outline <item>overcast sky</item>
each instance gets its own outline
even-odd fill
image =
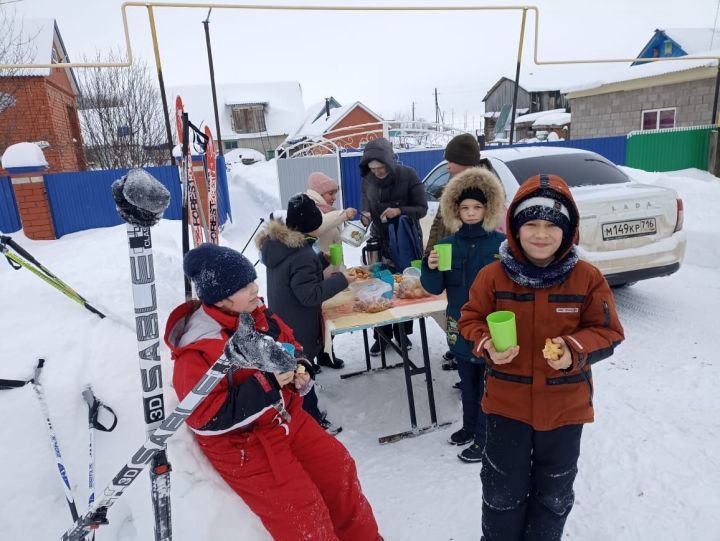
[[[291,80],[300,81],[306,106],[331,95],[343,104],[359,100],[387,118],[410,113],[414,101],[417,117],[434,120],[434,87],[438,88],[438,100],[447,122],[463,128],[479,127],[484,95],[500,76],[514,76],[521,17],[520,12],[322,12],[214,9],[211,16],[211,33],[217,83],[234,83]],[[540,60],[635,57],[658,28],[687,27],[713,27],[719,0],[534,0],[540,10],[539,53]],[[0,8],[14,8],[20,16],[56,18],[70,57],[75,61],[98,50],[124,47],[120,0],[23,0]],[[210,83],[202,22],[208,10],[156,8],[155,13],[166,85]],[[146,8],[137,7],[128,9],[130,36],[134,55],[145,60],[155,69]],[[548,75],[532,62],[534,42],[534,17],[529,13],[523,57],[523,80]],[[365,5],[411,5],[415,6],[482,5],[479,1],[416,0],[388,2],[377,0]],[[361,2],[323,2],[308,0],[295,5],[357,5]],[[517,5],[521,2],[494,0],[483,5],[503,6]],[[608,64],[585,66],[586,72],[602,73]],[[252,0],[252,4],[275,5],[294,2]]]

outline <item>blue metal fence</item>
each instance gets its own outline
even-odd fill
[[[617,165],[625,165],[626,161],[627,135],[586,139],[574,139],[559,141],[536,143],[513,144],[512,147],[545,146],[550,146],[576,148],[591,151],[601,155],[608,159]],[[498,147],[486,147],[489,149]],[[508,147],[504,144],[502,148]]]
[[[344,207],[361,208],[361,194],[360,190],[361,180],[359,165],[362,158],[362,153],[354,153],[341,154],[340,165]],[[444,149],[431,149],[429,150],[413,150],[396,152],[396,160],[401,164],[413,168],[421,180],[443,159]]]
[[[110,190],[111,183],[127,173],[128,169],[49,174],[45,178],[49,204],[57,237],[74,232],[93,228],[113,226],[122,223],[116,211]],[[178,170],[175,166],[145,167],[145,169],[156,178],[169,190],[171,195],[170,204],[163,215],[167,219],[182,219],[182,194]],[[229,205],[225,175],[218,174],[218,219],[221,224],[227,220]]]
[[[13,188],[9,177],[0,177],[0,232],[9,233],[17,231],[21,228],[21,223],[19,217]]]

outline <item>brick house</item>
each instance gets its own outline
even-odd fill
[[[283,144],[291,154],[310,145],[315,141],[330,141],[339,148],[360,149],[370,140],[383,136],[383,118],[358,101],[342,107],[332,96],[309,107],[304,122],[287,139]],[[334,147],[321,145],[313,148],[311,154],[327,154],[332,152]]]
[[[0,71],[0,155],[12,144],[25,141],[38,142],[44,149],[49,172],[76,171],[87,169],[76,101],[78,86],[71,69],[34,68],[14,71]],[[69,61],[57,24],[51,19],[24,19],[22,32],[24,36],[23,40],[30,42],[27,63],[38,64],[64,62]]]
[[[718,64],[716,59],[654,62],[643,62],[642,58],[693,56],[720,56],[720,32],[712,29],[657,29],[632,65],[609,68],[602,80],[568,89],[567,96],[572,112],[573,138],[590,138],[628,134],[633,131],[692,126],[713,124],[712,113]],[[715,44],[710,51],[711,42]]]

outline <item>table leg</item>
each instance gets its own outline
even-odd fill
[[[410,362],[408,356],[407,347],[407,338],[403,324],[398,325],[399,330],[400,346],[403,363],[409,408],[411,424],[412,430],[417,427],[413,388],[412,387]]]
[[[367,329],[363,329],[363,342],[364,346],[365,356],[367,371],[371,371],[371,362],[369,349],[368,336]]]
[[[426,380],[431,423],[436,424],[437,420],[435,404],[430,361],[427,340],[425,318],[419,318],[420,329],[421,333],[421,344],[424,366],[423,366],[426,376]]]

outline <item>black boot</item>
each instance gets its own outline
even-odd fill
[[[319,365],[324,366],[335,369],[342,369],[345,364],[343,360],[339,358],[330,355],[323,351],[317,355],[317,361]]]

